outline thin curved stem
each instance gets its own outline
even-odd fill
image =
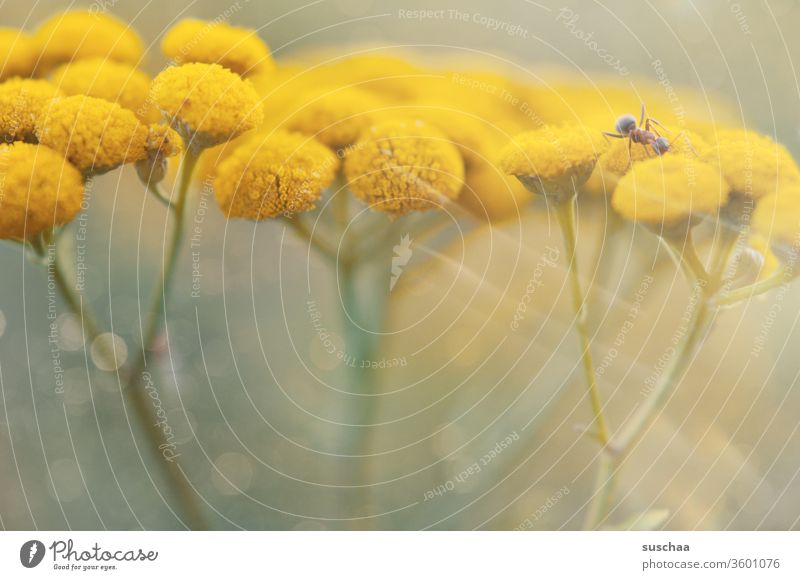
[[[167,459],[161,451],[168,443],[159,424],[159,419],[145,389],[144,378],[147,368],[147,352],[151,350],[157,335],[165,308],[170,296],[175,269],[185,225],[185,210],[193,172],[198,157],[187,148],[182,164],[177,198],[173,207],[174,223],[159,277],[155,287],[148,318],[142,336],[141,350],[131,368],[126,391],[153,450],[160,456],[157,462],[164,472],[174,489],[175,493],[181,504],[189,525],[193,529],[207,529],[207,525],[194,490],[174,457]]]
[[[721,293],[715,300],[715,304],[722,306],[748,300],[754,297],[776,288],[787,282],[789,277],[785,267],[780,267],[777,271],[767,278],[758,282],[729,291]]]
[[[609,434],[603,411],[603,406],[596,380],[590,347],[591,346],[586,313],[585,298],[581,287],[577,262],[574,205],[574,198],[566,200],[557,200],[554,205],[556,215],[562,231],[568,262],[573,310],[576,317],[576,327],[579,338],[583,367],[589,393],[597,439],[605,446],[609,440]]]

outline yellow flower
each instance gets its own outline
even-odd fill
[[[800,170],[789,152],[784,147],[765,136],[743,130],[728,130],[720,134],[718,144],[712,148],[703,156],[703,160],[718,166],[729,183],[736,197],[744,197],[756,200],[777,191],[782,184],[791,184],[800,189]]]
[[[288,129],[313,136],[330,147],[339,148],[353,143],[371,124],[383,105],[382,100],[366,91],[353,87],[345,87],[341,89],[335,89],[319,94],[307,94],[298,99],[301,103],[298,110],[287,123]]]
[[[674,226],[679,226],[695,216],[716,215],[720,207],[727,202],[730,192],[729,186],[714,167],[698,160],[675,155],[666,155],[637,163],[618,183],[612,198],[612,204],[615,210],[626,218],[656,227],[662,225],[668,229]]]
[[[182,141],[178,133],[166,125],[150,125],[145,144],[146,157],[136,161],[135,165],[138,174],[144,183],[157,183],[163,180],[167,173],[167,158],[178,155],[182,149]]]
[[[629,171],[635,164],[658,156],[650,145],[635,143],[630,144],[630,154],[629,150],[629,139],[613,139],[608,151],[602,155],[598,163],[603,171],[603,175],[611,186],[611,191],[618,180]],[[695,158],[708,150],[708,144],[698,135],[690,131],[674,131],[671,137],[665,135],[670,145],[669,149],[664,155],[671,156],[677,154],[684,157]]]
[[[490,121],[486,121],[465,109],[435,106],[423,106],[413,109],[414,117],[420,119],[444,133],[458,149],[462,156],[467,167],[483,164],[490,153],[496,153],[497,149],[502,146],[503,141],[499,136],[502,132],[490,130],[494,124]]]
[[[459,197],[459,202],[476,217],[492,222],[497,222],[507,220],[518,220],[532,198],[532,194],[523,186],[519,180],[506,176],[499,168],[486,162],[476,165],[471,165],[466,170],[465,185]]]
[[[368,130],[348,153],[345,162],[345,174],[353,193],[373,208],[388,213],[393,216],[400,216],[412,211],[431,209],[457,197],[462,187],[464,178],[464,164],[459,152],[441,132],[418,121],[390,120],[379,123]]]
[[[31,75],[35,67],[37,56],[35,45],[31,37],[20,30],[2,27],[0,31],[0,53],[2,60],[0,64],[0,82],[15,76],[26,77]]]
[[[58,65],[75,60],[95,57],[136,65],[140,60],[144,51],[142,40],[132,28],[108,14],[77,10],[56,14],[41,25],[34,34],[34,39],[39,47],[40,54],[37,69],[38,73],[45,73]]]
[[[43,146],[24,143],[16,143],[9,145],[0,145],[0,182],[2,186],[0,200],[0,238],[21,240],[34,238],[44,231],[71,221],[80,209],[83,192],[83,180],[78,170],[65,161],[61,155]]]
[[[160,114],[152,106],[147,99],[150,83],[149,76],[130,65],[100,58],[91,58],[62,65],[55,70],[51,78],[53,82],[68,95],[77,95],[82,94],[115,102],[132,111],[144,122],[156,122]]]
[[[35,142],[36,138],[34,133],[36,120],[49,104],[52,98],[64,95],[55,85],[46,80],[14,78],[0,84],[0,138],[6,142],[15,141],[24,141]]]
[[[604,144],[593,131],[579,125],[562,125],[558,126],[548,126],[518,135],[501,151],[499,164],[502,171],[515,176],[530,190],[543,195],[554,195],[558,197],[571,197],[576,189],[588,180],[602,151]]]
[[[256,135],[240,146],[218,166],[214,183],[216,199],[227,217],[257,220],[313,209],[323,190],[329,186],[334,178],[339,165],[339,159],[327,148],[313,139],[301,134],[277,131],[267,136]]]
[[[275,64],[270,55],[269,48],[258,36],[254,30],[237,27],[221,22],[212,22],[193,19],[186,19],[179,22],[166,33],[161,46],[162,52],[178,64],[193,62],[212,64],[216,63],[241,75],[245,75],[275,70]]]
[[[250,82],[244,80],[238,75],[216,64],[191,63],[175,67],[170,67],[160,73],[154,80],[151,87],[151,96],[154,102],[188,144],[195,149],[207,148],[229,140],[261,124],[264,116],[258,95]]]
[[[148,129],[140,123],[132,112],[114,103],[92,97],[78,95],[54,100],[36,122],[36,135],[40,143],[60,152],[85,175],[95,175],[104,173],[124,164],[144,159],[147,154]]]

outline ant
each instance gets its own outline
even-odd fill
[[[617,132],[603,132],[603,136],[628,140],[629,163],[632,162],[631,152],[632,144],[637,143],[642,144],[649,156],[648,145],[659,157],[670,150],[671,142],[665,137],[660,134],[659,129],[669,131],[659,122],[646,114],[645,104],[642,102],[641,117],[638,125],[634,116],[629,114],[623,115],[617,119],[615,126]],[[675,138],[673,142],[684,133],[680,132]]]

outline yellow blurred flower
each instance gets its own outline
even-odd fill
[[[260,125],[264,116],[259,97],[251,83],[244,80],[238,75],[216,64],[191,63],[175,67],[170,67],[163,71],[152,81],[151,94],[153,101],[188,144],[195,149],[207,148],[229,140]]]
[[[223,213],[230,218],[257,220],[310,210],[333,180],[339,165],[339,160],[328,148],[311,138],[301,134],[282,131],[277,131],[266,136],[255,135],[237,148],[218,166],[214,183],[215,194]]]
[[[92,97],[77,95],[53,100],[36,122],[36,135],[40,143],[60,152],[76,167],[86,175],[102,174],[123,164],[146,158],[148,130],[131,111],[124,109],[115,103]]]
[[[162,52],[178,64],[194,62],[211,64],[216,63],[240,75],[245,75],[272,71],[276,68],[268,47],[258,36],[254,30],[232,26],[226,23],[191,19],[186,19],[179,22],[166,33],[161,46]]]
[[[346,155],[344,171],[352,192],[374,209],[396,216],[401,216],[409,212],[433,209],[449,200],[457,199],[464,181],[464,163],[456,147],[439,131],[419,121],[403,120],[388,120],[372,126]]]
[[[720,133],[719,137],[720,141],[703,156],[704,160],[719,167],[735,195],[756,200],[777,191],[782,184],[791,184],[800,189],[800,170],[791,155],[785,147],[762,135],[744,130],[729,130]]]
[[[517,135],[501,152],[499,158],[500,168],[509,175],[514,175],[530,190],[543,195],[554,195],[558,197],[568,197],[573,195],[574,191],[588,180],[603,149],[604,143],[595,132],[579,125],[555,125]]]
[[[353,87],[346,87],[341,89],[333,89],[324,93],[306,93],[299,98],[298,110],[287,123],[287,129],[313,136],[326,145],[337,148],[352,144],[370,126],[384,104],[380,98],[366,91]]]
[[[0,182],[2,186],[2,195],[0,199],[0,238],[21,240],[34,238],[44,231],[71,221],[80,209],[83,193],[83,181],[80,172],[66,161],[57,153],[42,146],[24,143],[0,144]]]
[[[466,170],[465,185],[457,201],[478,218],[493,222],[518,219],[532,198],[532,194],[517,179],[507,176],[497,167],[487,162],[469,166]]]
[[[63,91],[68,95],[77,95],[82,94],[115,102],[132,111],[144,122],[154,122],[158,120],[159,114],[147,99],[150,85],[150,77],[127,63],[120,63],[100,58],[91,58],[61,65],[53,73],[51,79]]]
[[[714,167],[698,160],[675,155],[671,156],[666,155],[637,163],[618,183],[612,198],[612,206],[623,217],[652,226],[679,226],[693,216],[716,215],[720,207],[727,202],[730,192],[729,186]]]
[[[0,82],[12,77],[27,77],[31,75],[35,67],[36,61],[38,55],[35,44],[29,35],[18,29],[0,27],[0,55],[4,55],[0,64]]]
[[[95,57],[136,65],[140,60],[144,51],[143,42],[136,32],[129,26],[106,13],[99,13],[81,10],[57,13],[39,26],[34,35],[39,51],[38,74],[47,73],[55,66],[75,60],[85,59]]]
[[[49,104],[52,99],[64,95],[57,86],[47,80],[14,78],[0,84],[0,138],[6,142],[15,141],[24,141],[35,142],[36,138],[34,133],[36,120]]]

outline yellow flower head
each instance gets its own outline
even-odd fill
[[[191,63],[168,68],[160,73],[154,80],[151,87],[151,96],[153,101],[187,143],[196,149],[207,148],[229,140],[262,124],[264,115],[258,95],[250,82],[244,80],[238,75],[216,64]]]
[[[495,155],[498,148],[503,144],[498,137],[498,131],[490,131],[491,122],[486,122],[466,110],[447,107],[433,106],[424,106],[414,110],[414,116],[438,129],[448,137],[458,149],[462,156],[467,167],[481,165],[490,153]]]
[[[227,217],[257,220],[313,209],[323,190],[329,186],[334,178],[340,161],[328,148],[303,134],[277,131],[266,136],[260,135],[254,136],[241,145],[218,166],[214,183],[216,199]]]
[[[40,54],[37,69],[41,72],[47,72],[56,66],[71,61],[96,57],[136,65],[140,60],[144,51],[142,40],[133,29],[117,19],[105,13],[78,10],[60,13],[53,16],[41,25],[35,33],[34,38],[39,47]]]
[[[148,130],[131,111],[124,109],[115,103],[92,97],[78,95],[53,100],[36,122],[36,135],[40,143],[60,152],[75,166],[86,175],[102,174],[124,164],[144,159],[147,153]]]
[[[271,57],[269,48],[258,36],[254,30],[231,26],[223,22],[214,22],[191,19],[186,19],[179,22],[166,33],[161,46],[162,52],[178,64],[193,62],[212,64],[216,63],[241,75],[246,75],[275,70],[275,64]]]
[[[20,30],[2,27],[0,31],[0,53],[2,60],[0,64],[0,82],[15,76],[26,77],[31,75],[35,67],[37,56],[35,45],[31,37]]]
[[[560,126],[548,126],[518,135],[501,151],[499,164],[501,169],[508,174],[515,176],[530,190],[543,195],[571,196],[576,189],[588,180],[603,149],[605,143],[592,131],[579,125],[562,125]]]
[[[298,100],[304,103],[287,123],[287,129],[314,136],[329,147],[339,148],[354,143],[363,132],[370,126],[383,105],[383,101],[369,92],[353,87],[346,87],[341,89],[307,96]]]
[[[703,160],[718,166],[729,183],[735,195],[756,200],[776,191],[783,184],[793,184],[800,189],[800,170],[789,152],[781,145],[762,135],[742,130],[729,130],[720,134],[718,144],[712,148],[703,156]]]
[[[650,145],[635,143],[630,144],[630,154],[629,150],[629,139],[613,139],[609,149],[601,157],[598,164],[602,168],[603,175],[613,187],[620,177],[628,173],[635,164],[658,156]],[[695,133],[686,130],[674,132],[671,136],[666,136],[670,146],[664,155],[671,156],[677,154],[684,157],[695,158],[708,150],[708,144],[704,139]]]
[[[157,183],[163,180],[167,173],[167,159],[179,154],[182,149],[182,141],[180,136],[171,128],[165,125],[151,125],[148,130],[145,146],[146,156],[142,159],[137,160],[135,164],[137,172],[144,183]]]
[[[80,209],[83,192],[83,181],[80,172],[63,159],[61,155],[43,146],[24,143],[0,144],[0,238],[21,240],[34,238],[44,231],[71,221]]]
[[[459,197],[459,203],[478,218],[493,222],[498,222],[506,220],[518,220],[532,198],[532,194],[522,185],[520,181],[506,175],[497,167],[485,162],[478,165],[470,165],[466,171],[465,185]]]
[[[58,67],[51,76],[52,82],[68,95],[77,95],[81,94],[116,102],[123,107],[132,111],[144,122],[154,122],[158,120],[159,114],[150,104],[147,98],[151,79],[144,73],[130,65],[100,58],[92,58],[69,63]]]
[[[656,227],[663,225],[667,229],[680,225],[694,216],[716,215],[720,207],[727,202],[730,192],[729,187],[716,168],[698,160],[675,155],[665,155],[637,163],[618,183],[612,198],[612,205],[617,212],[626,218]]]
[[[347,154],[344,170],[352,192],[374,209],[388,213],[393,216],[400,216],[412,211],[428,210],[440,205],[445,201],[457,199],[464,181],[464,163],[456,147],[439,131],[419,121],[386,120],[370,128]]]
[[[24,141],[35,142],[35,122],[53,98],[64,95],[57,86],[45,80],[14,78],[0,84],[0,137],[4,141]]]

